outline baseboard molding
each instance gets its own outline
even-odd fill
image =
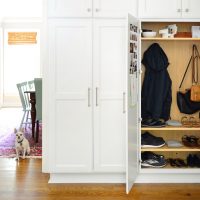
[[[200,174],[140,174],[137,178],[136,183],[200,183]]]
[[[60,173],[51,173],[50,176],[49,183],[125,183],[125,173],[88,173],[80,174],[82,173],[77,174],[73,173],[68,174]]]

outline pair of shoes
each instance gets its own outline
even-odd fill
[[[184,162],[185,161],[179,158],[175,159],[169,158],[168,161],[172,167],[187,167],[187,164]]]
[[[195,155],[189,154],[187,158],[187,165],[190,167],[196,167],[200,168],[200,159],[197,155],[193,154]]]
[[[186,127],[200,127],[200,121],[196,120],[195,117],[191,116],[192,117],[183,116],[181,120],[182,125]]]
[[[191,147],[200,147],[199,142],[199,138],[195,136],[190,136],[184,135],[182,138],[182,144],[183,142],[184,146]]]
[[[152,152],[145,152],[141,154],[141,160],[142,158],[141,166],[146,168],[147,167],[156,168],[160,168],[165,167],[167,163],[163,155],[158,155]]]
[[[166,125],[165,121],[161,119],[146,119],[142,120],[142,124],[141,122],[142,127],[155,127],[160,128],[161,127],[165,127]]]
[[[153,148],[161,147],[165,145],[165,142],[163,138],[161,137],[157,137],[153,135],[148,132],[146,132],[142,134],[141,137],[141,147],[146,148],[150,147]]]

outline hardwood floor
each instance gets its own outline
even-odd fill
[[[0,200],[69,200],[190,200],[200,200],[200,184],[137,184],[132,190],[129,195],[125,195],[125,185],[123,184],[53,184],[47,184],[48,179],[50,175],[41,173],[41,159],[32,159],[20,160],[19,164],[13,159],[0,158]]]

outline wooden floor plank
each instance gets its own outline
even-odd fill
[[[200,200],[200,184],[136,184],[128,196],[125,193],[125,184],[48,184],[49,175],[47,174],[41,173],[41,159],[31,159],[21,160],[17,163],[15,159],[8,159],[2,158],[0,161],[0,200],[69,200]]]

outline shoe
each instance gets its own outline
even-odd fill
[[[193,154],[195,155],[189,154],[187,158],[187,165],[190,167],[196,167],[200,168],[200,159],[197,155]]]
[[[167,126],[166,125],[166,124],[163,120],[159,119],[145,119],[143,120],[142,121],[141,126],[144,127],[154,127],[159,128]]]
[[[187,158],[187,165],[190,167],[195,167],[194,158],[193,160],[193,155],[191,154],[189,154]]]
[[[199,138],[195,136],[190,136],[184,135],[182,138],[182,144],[183,142],[184,146],[189,147],[199,147],[199,141],[198,143],[199,139]]]
[[[141,146],[144,148],[149,148],[147,147],[156,148],[161,147],[165,145],[165,142],[163,138],[161,137],[157,137],[153,135],[148,132],[146,132],[142,134],[141,137]]]
[[[166,166],[167,163],[163,155],[159,155],[155,154],[152,152],[145,152],[141,154],[141,160],[142,158],[141,166],[147,168],[145,167],[157,168],[161,168],[165,166]]]
[[[179,167],[177,168],[183,167],[187,167],[187,164],[184,162],[185,161],[179,158],[175,159],[171,159],[170,157],[169,162],[172,167]]]

